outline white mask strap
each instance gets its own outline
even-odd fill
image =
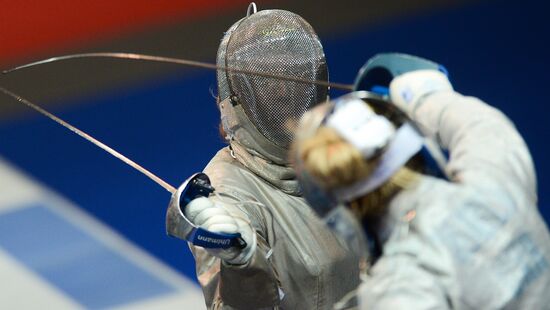
[[[395,137],[381,157],[376,169],[368,177],[357,182],[348,187],[336,189],[332,192],[339,201],[350,201],[358,197],[362,196],[371,192],[387,181],[402,167],[406,164],[409,159],[421,150],[424,139],[410,124],[406,123],[397,130]]]

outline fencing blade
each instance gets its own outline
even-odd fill
[[[44,64],[66,60],[84,58],[111,58],[135,60],[170,63],[213,70],[221,70],[244,74],[253,75],[269,78],[285,80],[299,83],[320,85],[342,90],[353,91],[353,85],[348,84],[336,83],[319,80],[311,80],[294,77],[242,69],[221,66],[209,63],[185,59],[132,53],[114,52],[97,52],[93,53],[74,54],[54,57],[26,64],[2,71],[3,74],[7,74],[18,70]]]
[[[0,86],[0,92],[1,92],[15,99],[19,102],[29,107],[54,121],[102,149],[148,177],[172,194],[176,193],[176,188],[166,182],[159,177],[110,147],[86,133],[45,110],[39,106],[20,96]]]
[[[353,85],[317,80],[311,80],[288,76],[222,66],[210,63],[185,59],[150,55],[134,53],[116,52],[95,52],[91,53],[84,53],[59,56],[33,62],[2,71],[3,75],[23,69],[44,64],[74,59],[93,58],[109,58],[135,60],[176,64],[213,70],[222,70],[227,71],[295,82],[307,84],[313,84],[349,91],[353,91]],[[40,113],[68,129],[119,159],[148,177],[172,194],[176,192],[175,188],[157,176],[120,153],[84,132],[61,119],[26,99],[0,86],[0,92],[13,98],[25,105]]]

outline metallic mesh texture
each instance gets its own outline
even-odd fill
[[[263,10],[243,19],[231,27],[222,40],[218,54],[218,64],[237,69],[262,72],[284,76],[295,77],[311,81],[328,79],[326,62],[322,46],[312,27],[301,17],[291,12],[280,10]],[[228,71],[222,74],[218,73],[219,95],[222,100],[231,95],[236,95],[248,117],[259,131],[269,140],[282,147],[288,147],[293,137],[293,126],[307,110],[316,104],[325,100],[329,88],[309,83],[303,83]]]
[[[242,19],[234,24],[225,32],[218,49],[216,64],[219,66],[227,67],[225,54],[226,55],[227,44],[232,33],[242,20]],[[227,75],[225,70],[217,70],[218,94],[220,102],[232,95],[232,94],[229,88],[227,79]]]

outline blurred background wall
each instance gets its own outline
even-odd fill
[[[530,147],[538,173],[540,208],[546,219],[550,219],[550,133],[546,120],[550,110],[546,93],[548,86],[550,26],[546,17],[550,6],[543,0],[429,0],[342,1],[314,0],[294,1],[256,1],[259,9],[278,8],[294,11],[308,20],[319,33],[328,59],[331,81],[351,84],[358,70],[368,58],[379,52],[399,51],[422,56],[446,65],[455,89],[464,94],[478,97],[504,111],[515,123]],[[223,144],[217,133],[219,117],[213,96],[216,92],[215,72],[166,64],[104,59],[84,59],[53,63],[0,76],[0,85],[41,105],[141,164],[176,187],[191,174],[202,169]],[[245,15],[248,1],[234,0],[147,1],[143,0],[94,1],[88,0],[9,1],[0,0],[0,70],[35,60],[70,53],[101,51],[134,52],[214,62],[218,44],[225,30],[234,22]],[[181,241],[165,237],[164,216],[170,194],[137,172],[53,122],[27,109],[9,97],[0,94],[0,157],[32,178],[76,204],[80,208],[153,256],[188,277],[194,280],[194,264],[186,245]]]

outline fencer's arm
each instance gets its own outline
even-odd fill
[[[252,216],[242,213],[241,217],[249,219],[255,231],[256,246],[243,264],[234,265],[218,258],[224,256],[202,248],[191,246],[196,262],[198,280],[202,287],[206,303],[209,309],[253,308],[276,307],[279,303],[278,280],[271,264],[266,257],[270,247],[262,236],[261,227],[256,221],[257,216]],[[216,204],[224,204],[227,209],[239,201],[230,195],[224,194],[224,197],[214,197],[208,198]],[[233,215],[244,211],[240,209],[234,209],[232,213]]]
[[[476,98],[464,96],[454,91],[449,85],[420,96],[407,104],[401,103],[412,120],[418,125],[425,135],[434,137],[442,147],[449,150],[450,158],[446,169],[453,181],[490,187],[497,186],[508,194],[528,197],[532,202],[536,202],[536,178],[533,163],[526,145],[514,126],[504,114]],[[424,78],[415,71],[396,78],[392,83],[392,100],[403,92],[404,87],[399,82],[409,83],[406,79],[416,79],[416,83]],[[441,78],[441,76],[428,78]],[[439,82],[435,82],[436,88]]]

